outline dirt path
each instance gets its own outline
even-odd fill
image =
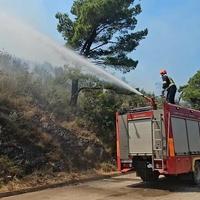
[[[134,175],[136,174],[129,174],[127,175],[119,176],[113,178],[90,182],[82,184],[69,186],[64,187],[55,189],[51,189],[33,193],[26,194],[18,196],[3,198],[3,200],[65,200],[111,200],[115,199],[124,200],[161,200],[195,200],[200,199],[200,187],[194,186],[191,182],[185,181],[171,181],[164,178],[160,179],[157,183],[153,184],[145,184],[140,181],[141,180]]]

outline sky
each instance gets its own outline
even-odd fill
[[[129,56],[140,61],[135,71],[125,74],[121,74],[116,71],[116,76],[120,77],[125,76],[128,82],[132,85],[152,92],[159,93],[160,89],[161,79],[159,73],[160,69],[166,69],[168,73],[175,81],[178,87],[187,83],[188,79],[196,73],[200,68],[200,61],[199,57],[200,47],[200,14],[199,10],[200,6],[200,0],[140,0],[143,12],[137,17],[138,20],[137,31],[148,27],[149,33],[145,40],[141,41],[140,46]],[[0,12],[4,12],[16,17],[57,41],[63,46],[64,41],[56,29],[57,21],[54,16],[58,12],[65,12],[69,13],[73,2],[72,0],[0,0]],[[0,45],[0,50],[4,47]]]

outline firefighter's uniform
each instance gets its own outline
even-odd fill
[[[160,74],[162,75],[163,87],[162,85],[163,89],[163,93],[165,91],[167,91],[167,94],[166,101],[170,103],[175,104],[175,96],[177,89],[176,85],[175,84],[175,83],[171,77],[167,76],[167,74],[166,70],[162,70]]]

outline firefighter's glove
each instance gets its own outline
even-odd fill
[[[166,96],[165,95],[165,90],[163,90],[161,96],[162,97]]]

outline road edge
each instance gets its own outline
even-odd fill
[[[117,172],[116,173],[107,175],[98,175],[93,177],[85,178],[78,180],[71,180],[60,183],[52,184],[30,188],[19,190],[8,192],[0,192],[0,198],[3,198],[13,196],[24,194],[28,193],[41,191],[43,190],[56,188],[61,187],[67,186],[75,184],[79,184],[88,182],[93,181],[109,178],[116,177],[122,175],[124,175],[132,172],[123,173]]]

